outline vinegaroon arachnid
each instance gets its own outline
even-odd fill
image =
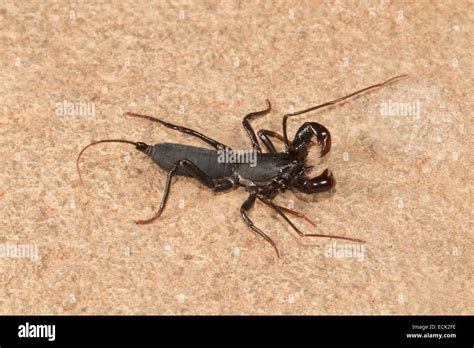
[[[297,131],[293,141],[288,141],[287,130],[287,118],[307,113],[314,110],[335,104],[373,88],[377,88],[408,75],[400,75],[381,83],[370,86],[340,98],[300,111],[286,114],[283,118],[283,135],[273,131],[262,129],[255,133],[249,121],[253,118],[270,113],[271,105],[267,99],[267,109],[247,114],[243,120],[243,125],[249,136],[256,155],[256,165],[245,163],[223,163],[217,159],[220,151],[233,151],[231,148],[195,130],[169,123],[151,116],[127,112],[123,115],[147,119],[186,134],[194,136],[210,145],[215,150],[174,143],[160,143],[153,145],[121,139],[109,139],[96,141],[83,148],[78,156],[76,165],[82,183],[79,167],[79,159],[86,149],[96,144],[111,142],[131,144],[151,158],[158,166],[167,171],[167,178],[160,206],[155,215],[150,219],[136,221],[137,224],[149,224],[159,218],[165,207],[170,190],[172,177],[176,175],[192,177],[215,192],[225,191],[238,186],[244,186],[250,194],[241,207],[240,212],[246,225],[272,245],[279,258],[280,254],[274,241],[253,223],[247,214],[257,199],[276,211],[301,237],[321,237],[342,239],[356,242],[365,243],[363,240],[340,236],[317,234],[305,234],[284,214],[287,213],[304,219],[314,226],[313,222],[303,214],[275,204],[271,201],[279,192],[283,192],[287,189],[294,190],[308,194],[314,194],[330,190],[337,184],[333,175],[327,168],[318,176],[311,178],[307,176],[312,167],[307,164],[308,148],[313,142],[313,136],[321,148],[320,157],[324,156],[331,150],[331,134],[323,125],[313,122],[305,122]],[[277,139],[285,145],[285,152],[277,151],[270,137]],[[269,153],[263,153],[258,137],[267,149]]]

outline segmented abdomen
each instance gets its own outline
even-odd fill
[[[209,149],[187,145],[171,143],[161,143],[153,146],[151,157],[162,169],[169,171],[173,166],[175,162],[181,159],[186,159],[192,162],[211,178],[216,179],[232,176],[233,172],[234,165],[230,163],[218,163],[218,151]],[[183,167],[180,167],[175,174],[183,176],[190,176]]]

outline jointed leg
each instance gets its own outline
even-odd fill
[[[283,142],[285,142],[284,137],[281,135],[273,131],[263,129],[258,131],[258,136],[262,141],[267,148],[270,153],[277,153],[277,151],[273,143],[269,138],[269,137],[273,137]]]
[[[253,206],[257,197],[257,192],[256,190],[253,192],[251,192],[248,198],[241,207],[240,211],[243,219],[247,226],[248,226],[254,231],[265,239],[268,243],[272,245],[276,252],[278,257],[280,257],[280,254],[276,244],[272,239],[261,230],[255,226],[248,216],[247,213],[249,209]]]
[[[269,200],[264,197],[257,197],[268,206],[275,210],[279,215],[283,217],[298,234],[301,237],[321,237],[338,239],[349,240],[355,242],[365,243],[365,241],[358,239],[348,237],[336,236],[332,235],[314,234],[306,234],[299,230],[283,212],[280,208],[274,204]]]
[[[205,142],[213,147],[217,150],[226,148],[230,148],[229,147],[215,140],[210,138],[203,134],[192,129],[166,122],[154,117],[146,115],[138,114],[130,112],[127,112],[123,115],[134,117],[143,118],[155,122],[157,122],[167,127],[180,132],[194,136]]]
[[[269,201],[277,208],[281,210],[297,217],[302,218],[306,221],[313,226],[316,226],[316,223],[305,215],[305,214],[298,212],[282,206],[278,205],[275,204],[268,199],[263,197],[259,195],[258,197],[260,200],[266,204],[265,200]]]
[[[266,100],[268,107],[267,105],[267,109],[260,111],[251,113],[245,116],[242,122],[244,127],[248,134],[252,143],[253,149],[259,153],[261,153],[261,148],[258,142],[258,140],[252,127],[249,121],[252,117],[264,115],[271,111],[271,104],[269,100],[268,99]]]
[[[175,162],[173,166],[168,173],[164,191],[162,199],[160,205],[159,209],[153,217],[149,219],[145,220],[139,220],[135,222],[138,224],[149,224],[158,219],[165,207],[169,194],[171,183],[172,178],[179,167],[183,167],[192,177],[198,180],[203,184],[217,192],[226,190],[232,187],[235,183],[230,179],[224,179],[215,181],[205,174],[202,170],[189,160],[185,159],[182,159]]]

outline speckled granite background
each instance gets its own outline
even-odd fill
[[[472,83],[473,63],[473,1],[275,2],[116,2],[112,4],[32,1],[0,4],[1,33],[0,210],[0,314],[473,314],[473,191]],[[237,149],[251,148],[240,121],[245,114],[265,107],[265,97],[273,102],[273,113],[253,122],[255,127],[281,131],[281,116],[291,108],[302,109],[340,96],[404,72],[409,78],[334,107],[293,119],[290,124],[291,135],[303,121],[318,121],[330,129],[334,140],[330,159],[317,170],[330,166],[339,182],[334,192],[311,197],[285,192],[275,202],[293,206],[318,221],[317,229],[295,219],[304,230],[366,239],[362,255],[328,253],[351,243],[325,239],[302,240],[266,207],[259,204],[250,213],[256,224],[273,237],[283,253],[278,260],[272,248],[243,224],[238,209],[248,194],[242,189],[225,194],[213,194],[191,179],[177,178],[163,217],[153,225],[138,226],[132,221],[150,217],[159,205],[166,174],[130,146],[117,144],[101,145],[83,155],[82,167],[85,184],[80,186],[74,160],[81,148],[93,140],[115,137],[152,142],[172,141],[200,145],[199,141],[141,120],[123,118],[124,111],[144,112],[197,129]]]

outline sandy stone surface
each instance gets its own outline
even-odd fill
[[[0,206],[0,314],[473,314],[473,121],[473,1],[320,2],[316,1],[249,2],[208,1],[171,2],[125,1],[105,3],[24,1],[0,4],[1,37]],[[298,219],[294,220],[304,231],[362,238],[368,242],[356,253],[339,255],[340,249],[356,247],[354,243],[330,239],[301,239],[282,220],[259,202],[250,213],[256,224],[274,238],[283,255],[278,260],[272,248],[243,224],[238,210],[248,194],[242,189],[216,195],[188,177],[175,179],[167,209],[153,225],[138,226],[133,221],[151,217],[159,206],[166,173],[129,145],[108,143],[86,151],[81,162],[84,185],[80,184],[74,161],[81,148],[95,139],[120,138],[151,143],[174,142],[206,146],[194,139],[143,120],[123,117],[125,111],[148,113],[198,130],[239,150],[252,148],[240,121],[247,113],[265,108],[266,97],[273,103],[273,112],[253,122],[254,127],[281,131],[281,115],[327,101],[402,73],[410,77],[338,105],[290,121],[290,135],[306,120],[323,124],[332,132],[332,155],[314,171],[318,173],[330,166],[338,181],[334,191],[314,196],[285,192],[274,201],[307,214],[319,224],[315,228]]]

